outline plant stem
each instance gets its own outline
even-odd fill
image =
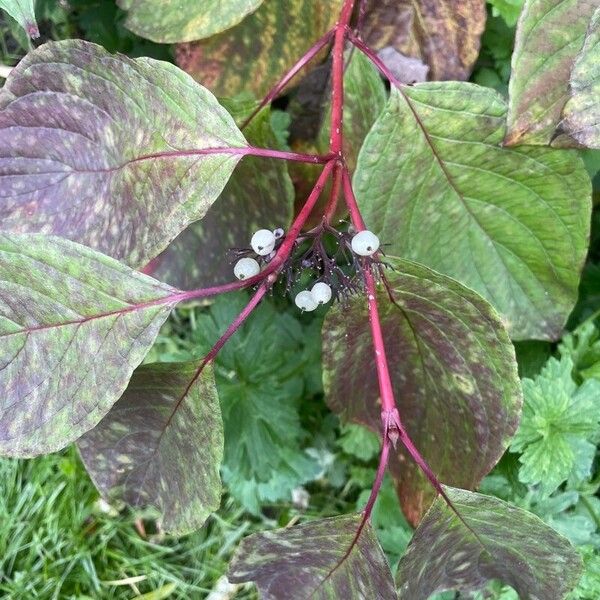
[[[241,125],[239,129],[244,129],[250,122],[260,111],[264,107],[275,99],[300,70],[301,70],[321,51],[334,35],[335,29],[329,31],[310,48],[283,77],[275,85],[266,95],[255,110],[251,114]]]
[[[341,165],[337,164],[335,167],[332,176],[332,181],[329,200],[325,209],[323,218],[326,223],[330,224],[335,214],[337,208],[341,185]]]
[[[344,86],[343,82],[344,74],[344,48],[347,33],[354,6],[355,0],[344,0],[344,2],[338,23],[336,24],[332,60],[331,124],[330,135],[330,152],[342,158],[343,140],[343,120]]]

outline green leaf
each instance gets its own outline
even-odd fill
[[[15,19],[32,39],[38,38],[40,34],[35,17],[35,11],[34,0],[0,0],[0,8],[6,11],[9,15]]]
[[[363,461],[368,461],[374,458],[379,454],[380,446],[380,440],[378,436],[364,426],[351,423],[342,424],[341,435],[338,441],[339,445],[345,453],[350,455]]]
[[[564,337],[559,347],[560,354],[564,357],[569,357],[573,363],[577,381],[593,378],[600,380],[600,332],[593,322],[589,322],[583,324],[572,333]]]
[[[482,294],[499,311],[514,339],[557,339],[562,333],[563,326],[576,300],[579,275],[586,255],[589,232],[591,185],[581,160],[574,152],[536,148],[507,149],[500,146],[504,136],[506,109],[503,99],[495,91],[466,83],[421,83],[393,91],[388,105],[365,140],[354,179],[358,200],[369,228],[378,234],[390,253],[421,262],[456,279]]]
[[[397,597],[389,567],[370,524],[366,524],[355,544],[354,539],[362,517],[358,514],[318,520],[288,528],[254,534],[244,539],[233,558],[228,577],[233,583],[255,582],[263,600],[304,600],[309,597],[318,600],[342,599],[365,600],[395,600]]]
[[[12,456],[28,456],[55,451],[65,446],[96,425],[123,393],[134,369],[140,364],[177,299],[177,290],[134,271],[112,259],[87,248],[63,239],[39,234],[0,234],[0,357],[0,453]]]
[[[580,0],[526,0],[517,28],[509,91],[508,127],[505,140],[506,145],[529,144],[548,145],[553,138],[569,95],[570,81],[576,58],[583,46],[587,28],[591,18],[598,5],[596,1]]]
[[[336,23],[342,4],[342,0],[329,0],[325,3],[312,0],[266,0],[258,10],[244,19],[237,27],[204,41],[178,45],[176,53],[177,64],[220,97],[232,97],[244,90],[253,92],[258,98],[263,97],[281,77],[311,46]]]
[[[386,257],[393,270],[386,273],[394,302],[389,302],[387,290],[381,289],[378,294],[380,315],[395,396],[404,425],[415,444],[441,480],[465,487],[474,488],[496,463],[508,445],[517,426],[520,413],[521,397],[513,348],[495,312],[480,296],[451,279],[409,261]],[[380,433],[380,410],[378,381],[367,308],[363,298],[352,298],[345,306],[335,305],[327,315],[323,328],[324,380],[327,401],[331,408],[345,420],[361,423]],[[392,459],[390,469],[399,482],[398,489],[403,509],[410,523],[417,523],[434,496],[432,487],[404,450],[400,449],[398,459]]]
[[[247,143],[231,117],[218,103],[213,95],[171,64],[146,58],[130,59],[121,55],[111,55],[99,46],[78,40],[45,44],[24,58],[11,73],[0,93],[0,229],[7,231],[43,231],[78,241],[137,267],[145,265],[191,223],[203,217],[225,185],[241,156],[228,154],[201,154],[206,148],[245,147]]]
[[[250,239],[255,231],[262,228],[274,229],[280,227],[287,229],[292,217],[294,192],[285,161],[274,160],[268,161],[258,157],[247,157],[238,166],[223,191],[202,220],[193,224],[176,238],[163,254],[156,259],[154,276],[184,290],[230,282],[233,277],[233,266],[227,259],[230,249],[249,247]],[[276,147],[276,137],[270,123],[270,111],[264,110],[245,129],[246,138],[254,145],[261,147]]]
[[[458,489],[446,488],[446,492],[460,515],[460,519],[439,497],[433,504],[416,531],[407,552],[400,562],[397,579],[400,586],[400,598],[408,600],[427,600],[433,592],[451,589],[465,591],[481,589],[489,580],[497,579],[513,587],[524,600],[561,600],[577,583],[581,570],[581,559],[566,539],[560,536],[535,516],[495,498]]]
[[[199,372],[197,363],[165,363],[145,365],[136,370],[125,393],[98,425],[77,441],[84,463],[94,482],[105,497],[124,501],[133,506],[151,506],[159,510],[163,527],[167,532],[182,535],[198,529],[210,514],[219,508],[221,495],[219,468],[223,457],[223,427],[212,367],[208,366]]]
[[[372,48],[379,49],[391,46],[404,55],[419,58],[431,67],[431,78],[436,80],[455,79],[467,79],[479,53],[480,37],[484,29],[486,17],[485,0],[435,0],[416,2],[409,0],[379,0],[367,3],[363,37]]]
[[[524,3],[524,0],[488,0],[488,2],[492,7],[492,14],[495,16],[501,16],[509,27],[514,27],[517,21]]]
[[[574,363],[566,356],[560,362],[552,357],[537,378],[523,380],[524,399],[523,414],[520,426],[511,444],[511,451],[522,452],[519,478],[525,483],[539,486],[547,494],[552,492],[576,470],[580,480],[589,475],[595,454],[595,445],[591,443],[592,436],[600,430],[600,415],[598,411],[598,398],[600,394],[600,381],[591,379],[578,388],[571,375]]]
[[[119,7],[129,12],[125,21],[125,26],[138,35],[156,42],[168,43],[192,41],[207,38],[233,27],[258,8],[265,0],[204,0],[187,5],[182,5],[180,0],[118,0]]]
[[[559,125],[559,131],[573,139],[579,144],[586,147],[600,149],[600,104],[598,100],[600,93],[600,7],[592,17],[582,50],[574,64],[570,80],[569,97],[563,109],[563,117]],[[562,145],[562,136],[556,141],[557,145]]]

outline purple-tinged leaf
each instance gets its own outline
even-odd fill
[[[309,598],[320,600],[342,599],[347,600],[393,600],[397,598],[389,566],[370,524],[366,524],[357,541],[353,543],[363,515],[356,514],[318,520],[288,528],[254,534],[243,540],[232,561],[228,577],[231,582],[255,582],[260,592],[262,600],[305,600]]]
[[[234,28],[205,40],[177,46],[176,59],[178,65],[219,96],[233,97],[243,91],[249,91],[262,98],[312,45],[334,25],[339,15],[343,0],[329,0],[325,2],[312,0],[266,0],[256,11],[248,16]]]
[[[417,447],[440,480],[466,488],[474,488],[496,463],[507,447],[518,425],[522,400],[513,347],[496,313],[483,298],[457,282],[416,263],[388,257],[386,261],[396,270],[386,272],[394,302],[381,287],[378,297],[385,344],[396,400],[402,421]],[[326,398],[330,407],[346,421],[361,423],[379,433],[381,424],[378,381],[366,303],[362,297],[355,297],[345,306],[338,305],[329,311],[323,326],[324,379]],[[434,490],[405,451],[401,448],[389,465],[398,482],[398,491],[404,512],[411,523],[416,524],[434,498]]]
[[[29,456],[60,450],[97,424],[123,393],[135,368],[141,363],[178,297],[177,290],[134,271],[111,258],[65,239],[39,234],[0,234],[0,394],[0,455]]]
[[[506,125],[506,101],[495,91],[465,82],[429,82],[392,89],[390,100],[362,146],[354,179],[358,201],[369,228],[379,236],[389,253],[420,262],[457,280],[483,295],[501,314],[513,339],[558,339],[577,298],[579,276],[588,250],[592,187],[581,158],[571,151],[536,147],[502,148]]]
[[[223,427],[212,367],[207,366],[198,374],[198,363],[146,364],[136,370],[125,393],[97,426],[77,441],[85,465],[97,487],[109,499],[120,499],[133,506],[152,506],[159,510],[163,528],[170,533],[185,534],[200,528],[210,513],[218,509],[221,495],[219,468],[223,457]]]
[[[184,289],[215,285],[231,281],[233,277],[233,266],[228,259],[230,249],[248,247],[253,233],[260,228],[287,228],[292,218],[293,198],[293,187],[285,162],[248,156],[236,169],[223,191],[202,220],[192,224],[174,240],[171,244],[154,262],[152,274],[160,280]],[[258,114],[245,130],[248,140],[254,145],[262,147],[276,147],[276,139],[269,121],[269,110]]]
[[[523,600],[562,600],[577,583],[581,570],[581,558],[568,541],[534,515],[498,499],[459,489],[444,488],[460,516],[460,520],[440,497],[434,503],[415,532],[406,554],[400,561],[397,577],[401,600],[426,600],[435,592],[445,590],[480,590],[489,580],[496,579],[512,586]]]
[[[575,62],[570,80],[569,97],[563,109],[562,118],[558,128],[559,133],[566,135],[568,139],[574,140],[577,144],[590,148],[600,149],[600,8],[598,8],[591,20],[582,50]],[[562,134],[552,143],[559,146],[566,145]]]
[[[35,11],[34,0],[0,0],[0,9],[4,10],[20,24],[30,38],[35,39],[40,35],[35,16]]]
[[[598,0],[526,0],[517,27],[514,52],[512,56],[509,90],[509,105],[505,143],[509,145],[548,145],[553,138],[564,107],[569,97],[570,81],[576,58],[582,49],[589,22],[599,5]]]
[[[77,40],[45,44],[27,56],[11,73],[0,93],[0,231],[41,232],[59,235],[90,246],[137,268],[146,264],[191,223],[202,218],[225,185],[241,156],[226,154],[201,154],[207,148],[246,147],[246,142],[229,114],[219,105],[213,95],[171,64],[146,58],[134,59],[110,54],[97,45]]]
[[[204,0],[183,4],[180,0],[118,0],[118,5],[129,13],[125,22],[126,27],[138,35],[156,42],[169,43],[191,41],[210,37],[238,24],[244,17],[258,8],[264,0]]]

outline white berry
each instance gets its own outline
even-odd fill
[[[380,245],[379,238],[373,233],[367,230],[364,230],[354,235],[351,242],[352,250],[357,254],[361,256],[372,256],[378,249]]]
[[[276,239],[278,239],[282,238],[285,232],[284,233],[284,229],[280,228],[278,228],[274,230],[273,233]]]
[[[261,256],[265,256],[271,253],[274,249],[276,238],[272,231],[264,229],[260,229],[253,234],[251,241],[251,246],[254,251],[257,254]]]
[[[247,279],[256,275],[260,272],[260,265],[254,258],[246,257],[238,260],[234,267],[234,274],[238,279],[242,280]]]
[[[317,282],[312,288],[311,293],[318,304],[326,304],[331,300],[332,296],[332,291],[331,287],[327,284],[323,282]]]
[[[309,312],[315,310],[318,306],[318,302],[310,291],[301,291],[296,295],[295,300],[295,305],[303,311]]]

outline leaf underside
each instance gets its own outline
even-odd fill
[[[597,0],[526,0],[519,20],[511,66],[511,77],[509,85],[509,103],[505,144],[510,145],[528,144],[548,145],[553,139],[570,92],[570,81],[576,59],[582,48],[590,20],[598,5]],[[567,142],[563,137],[562,143],[566,146]]]
[[[496,463],[508,445],[519,421],[521,396],[513,348],[496,314],[480,296],[455,281],[412,262],[386,256],[386,261],[395,269],[386,271],[393,303],[384,289],[379,289],[380,315],[395,396],[404,425],[416,446],[442,481],[473,489]],[[363,298],[355,298],[345,307],[334,306],[326,317],[323,328],[324,384],[328,405],[346,421],[361,423],[379,433],[380,427],[379,389],[367,309]],[[434,490],[405,451],[399,448],[398,456],[391,460],[390,467],[397,480],[402,507],[409,521],[416,524],[434,498]]]
[[[479,53],[480,38],[485,26],[486,10],[484,0],[435,0],[424,2],[413,2],[409,0],[380,0],[366,4],[367,8],[363,38],[374,49],[391,47],[405,55],[421,59],[430,66],[430,78],[436,80],[455,79],[459,80],[468,79]]]
[[[581,159],[572,151],[534,147],[503,148],[506,108],[503,99],[493,91],[466,82],[425,83],[393,90],[388,105],[370,132],[361,151],[354,179],[358,200],[369,228],[376,232],[390,253],[420,262],[452,277],[482,294],[500,313],[514,339],[558,339],[576,300],[579,277],[587,250],[591,204],[591,186]]]
[[[144,266],[189,224],[201,218],[221,192],[240,157],[226,154],[199,155],[192,152],[212,147],[247,146],[233,120],[212,95],[173,65],[147,58],[131,59],[121,55],[112,55],[99,46],[78,40],[46,44],[26,56],[12,72],[0,94],[0,231],[51,233],[80,242],[136,267]]]
[[[124,391],[134,369],[141,363],[172,308],[169,298],[176,290],[132,270],[111,258],[64,239],[37,234],[0,234],[0,367],[0,454],[14,456],[31,456],[61,449],[98,423]]]
[[[258,8],[264,0],[204,0],[186,5],[183,11],[181,0],[118,0],[119,7],[129,12],[125,22],[126,27],[138,35],[156,42],[165,43],[184,42],[207,38],[230,28],[239,23],[245,16]]]
[[[581,570],[581,559],[569,542],[534,515],[495,498],[459,489],[446,488],[446,492],[461,516],[461,521],[440,497],[435,502],[418,527],[405,555],[400,562],[397,575],[400,599],[405,600],[427,600],[433,592],[451,589],[465,591],[481,589],[489,580],[497,579],[513,587],[523,600],[561,600],[577,583]]]
[[[223,456],[223,427],[212,367],[207,366],[198,374],[198,362],[188,363],[169,363],[144,365],[136,370],[125,393],[98,425],[77,441],[83,461],[95,484],[106,498],[123,500],[133,506],[153,506],[160,511],[163,530],[182,535],[200,528],[209,514],[219,508],[221,493],[219,469]]]
[[[243,91],[250,91],[258,98],[263,97],[288,69],[323,35],[334,25],[342,5],[342,0],[329,0],[325,3],[312,0],[265,0],[261,7],[234,28],[205,41],[178,45],[176,53],[177,64],[220,97],[232,97]]]
[[[370,524],[366,524],[357,542],[348,554],[362,517],[358,514],[318,520],[288,528],[254,534],[243,540],[232,561],[228,577],[234,583],[255,582],[263,600],[305,600],[309,598],[325,600],[338,599],[369,600],[393,600],[397,598],[388,564]]]
[[[0,0],[0,8],[6,11],[9,15],[15,19],[31,38],[39,38],[39,31],[35,16],[35,11],[34,0]]]

